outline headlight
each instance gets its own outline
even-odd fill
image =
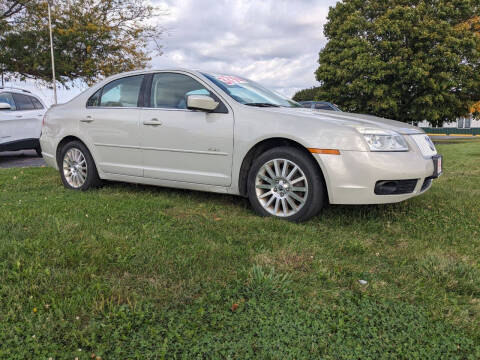
[[[358,129],[359,132],[362,133],[371,151],[381,152],[392,151],[408,151],[408,146],[403,136],[393,131],[377,129]]]

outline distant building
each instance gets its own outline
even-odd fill
[[[455,122],[444,123],[442,127],[446,128],[467,129],[480,128],[480,120],[479,118],[475,118],[472,116],[468,116],[470,117],[462,117],[458,118]],[[418,124],[419,127],[431,128],[431,124],[427,121],[426,120],[419,123]]]

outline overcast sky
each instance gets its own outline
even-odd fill
[[[317,67],[318,53],[326,42],[323,31],[329,7],[335,5],[336,0],[150,0],[168,14],[160,17],[160,22],[165,29],[162,40],[164,55],[152,59],[151,64],[152,68],[177,67],[185,67],[221,73],[231,73],[243,76],[259,82],[268,87],[290,96],[300,89],[316,85],[314,72]],[[30,84],[16,83],[16,85],[31,88],[49,103],[54,99],[50,91]],[[70,90],[60,89],[59,94],[59,102],[65,102],[84,89],[77,88]]]

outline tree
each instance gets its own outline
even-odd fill
[[[145,0],[56,0],[52,8],[52,17],[56,72],[57,78],[64,85],[79,79],[91,84],[102,78],[116,73],[145,67],[150,58],[148,54],[151,46],[160,53],[160,47],[158,41],[161,31],[158,27],[152,24],[152,18],[157,14],[156,9]],[[46,0],[3,0],[0,9],[0,66],[4,71],[22,78],[29,78],[49,81],[51,77],[50,48],[48,29],[48,10]]]
[[[480,38],[480,16],[475,16],[465,22],[460,24],[458,27],[461,30],[473,30],[475,35],[479,38]],[[478,118],[480,115],[480,101],[478,101],[471,107],[470,111],[474,116]],[[480,47],[476,50],[480,52]]]
[[[344,0],[330,9],[324,32],[329,41],[320,53],[316,79],[322,83],[318,96],[335,102],[348,111],[374,114],[406,122],[428,120],[435,126],[468,114],[474,102],[480,100],[480,38],[475,35],[474,22],[469,22],[473,15],[479,14],[480,0]]]
[[[293,98],[293,100],[298,101],[307,101],[316,100],[316,95],[319,91],[319,87],[313,87],[296,92]]]

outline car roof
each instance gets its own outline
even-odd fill
[[[158,72],[166,72],[170,71],[175,72],[184,72],[200,74],[202,72],[196,69],[180,68],[152,68],[150,69],[143,69],[124,72],[112,75],[104,79],[105,80],[116,78],[127,77],[125,76],[138,75]]]
[[[13,93],[21,94],[31,96],[35,98],[41,102],[43,106],[48,107],[40,96],[37,95],[32,93],[31,91],[25,89],[13,87],[4,86],[0,86],[0,93],[6,92]]]
[[[26,94],[32,95],[36,96],[30,91],[25,89],[19,88],[14,87],[0,86],[0,92],[10,92]]]

